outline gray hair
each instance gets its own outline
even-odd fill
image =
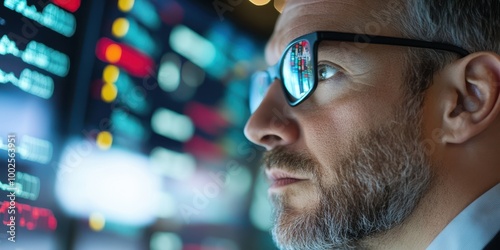
[[[404,6],[400,19],[401,32],[405,37],[423,40],[448,43],[464,48],[470,52],[489,51],[500,54],[500,0],[401,0]],[[411,94],[422,94],[432,83],[432,75],[454,60],[459,56],[450,52],[445,52],[427,49],[417,49],[411,48],[406,59],[408,69],[407,78],[411,79],[409,89]]]

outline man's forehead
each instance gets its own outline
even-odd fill
[[[285,7],[276,24],[273,34],[266,47],[266,61],[271,65],[275,64],[279,59],[286,45],[294,39],[302,35],[321,30],[324,31],[334,31],[364,33],[374,33],[372,32],[367,32],[367,24],[373,23],[377,14],[384,10],[386,1],[378,0],[288,0]],[[385,25],[379,25],[381,29],[379,33],[374,35],[388,35],[391,33],[382,29],[393,30],[389,27],[382,27]],[[394,2],[400,0],[390,0]]]

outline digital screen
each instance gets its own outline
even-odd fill
[[[272,27],[279,13],[271,3],[264,7],[245,1],[235,1],[113,0],[5,0],[0,2],[0,180],[0,212],[2,219],[0,234],[0,249],[166,249],[170,250],[219,249],[275,249],[269,234],[271,221],[265,181],[261,173],[259,160],[262,150],[245,139],[242,130],[249,115],[248,98],[250,73],[265,66],[262,53],[266,36],[254,31],[241,13],[258,13],[264,8],[274,19],[263,24]]]
[[[78,63],[79,49],[82,43],[76,28],[86,26],[80,20],[84,20],[84,6],[80,11],[80,1],[41,1],[8,0],[0,2],[0,106],[1,119],[0,128],[0,158],[2,162],[0,181],[1,204],[0,209],[3,224],[0,234],[0,249],[57,249],[62,247],[60,237],[64,237],[62,231],[66,218],[57,203],[53,187],[58,167],[53,163],[58,160],[62,149],[61,145],[67,134],[68,110],[65,106],[70,103],[74,90],[72,83],[76,73],[72,70]],[[68,10],[68,4],[77,3],[72,9]]]

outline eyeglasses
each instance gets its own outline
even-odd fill
[[[271,83],[276,79],[280,80],[284,94],[290,106],[297,106],[309,97],[314,91],[318,84],[318,72],[317,61],[318,45],[322,40],[363,43],[402,46],[433,49],[454,52],[465,58],[470,53],[465,49],[449,44],[393,37],[377,36],[362,34],[335,32],[324,32],[321,31],[308,34],[295,39],[287,46],[279,62],[275,65],[268,68],[267,70],[254,73],[251,79],[250,94],[250,108],[252,113],[256,110],[262,101]]]

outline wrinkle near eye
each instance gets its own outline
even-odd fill
[[[349,76],[349,82],[348,87],[349,89],[357,92],[366,91],[366,87],[374,88],[376,87],[373,81],[369,80],[374,76],[375,72],[374,71],[376,70],[368,70],[368,71],[358,74]]]

